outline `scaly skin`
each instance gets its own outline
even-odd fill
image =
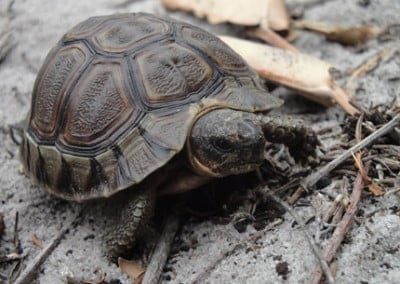
[[[284,144],[288,147],[291,154],[296,160],[309,163],[313,163],[316,162],[315,151],[319,143],[318,139],[314,131],[310,128],[305,126],[302,120],[288,117],[261,116],[260,118],[264,134],[266,139],[271,142]]]
[[[116,262],[117,258],[120,256],[126,255],[129,249],[133,247],[136,241],[145,230],[149,220],[153,215],[155,199],[155,192],[154,188],[134,188],[129,193],[129,189],[108,201],[103,214],[105,225],[105,230],[107,233],[104,240],[106,250],[106,254],[110,261]]]

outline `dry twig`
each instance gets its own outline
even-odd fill
[[[301,186],[306,190],[314,186],[322,177],[326,176],[334,169],[343,162],[352,156],[352,154],[369,145],[373,143],[377,139],[387,134],[395,128],[400,122],[400,114],[397,114],[394,118],[379,129],[370,135],[365,138],[361,141],[344,152],[339,156],[335,159],[321,168],[317,171],[308,176],[301,182]]]
[[[20,254],[21,252],[21,243],[19,239],[18,229],[19,217],[19,212],[17,211],[15,215],[14,230],[13,242],[14,244],[14,251],[16,254]]]
[[[354,80],[363,76],[367,73],[374,69],[385,57],[388,57],[394,54],[395,50],[394,48],[386,48],[375,55],[371,58],[370,58],[365,62],[364,62],[352,72],[351,76],[347,79],[346,85],[346,89],[349,90],[350,86]]]
[[[142,284],[154,284],[158,283],[169,254],[169,252],[176,234],[179,228],[180,224],[179,217],[175,214],[169,214],[165,224],[161,235],[158,243],[152,254],[150,262],[146,269]]]
[[[352,194],[350,198],[350,204],[347,208],[346,212],[341,221],[337,226],[331,238],[330,242],[324,251],[323,258],[326,263],[330,263],[333,259],[346,233],[350,227],[354,218],[355,214],[357,213],[359,200],[360,201],[362,190],[364,186],[363,180],[361,174],[359,173],[355,182]],[[317,284],[321,282],[322,272],[321,267],[317,267],[312,273],[311,284]]]
[[[2,215],[0,212],[0,237],[1,237],[5,230],[5,226],[3,213]]]

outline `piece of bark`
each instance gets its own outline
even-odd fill
[[[302,95],[317,102],[326,106],[332,106],[334,101],[341,105],[345,111],[351,115],[355,115],[360,112],[350,102],[350,98],[343,89],[338,86],[331,74],[334,68],[331,64],[316,58],[308,55],[275,48],[262,44],[227,36],[220,36],[220,38],[244,58],[250,66],[258,72],[262,76],[269,80],[298,91]]]

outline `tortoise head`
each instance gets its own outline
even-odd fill
[[[259,120],[255,114],[231,109],[214,109],[200,116],[194,124],[188,142],[188,154],[190,163],[196,173],[218,177],[245,173],[255,169],[261,164],[263,157],[265,141],[264,135]]]

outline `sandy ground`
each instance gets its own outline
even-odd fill
[[[16,0],[11,9],[10,27],[16,46],[4,61],[0,63],[0,211],[4,216],[6,230],[0,241],[0,255],[5,255],[13,249],[13,229],[16,212],[19,212],[19,236],[27,265],[40,251],[31,240],[33,232],[44,245],[56,236],[61,227],[73,219],[80,206],[55,199],[32,185],[28,179],[18,173],[17,148],[6,133],[8,125],[19,121],[28,113],[32,88],[36,74],[48,51],[67,29],[90,16],[126,12],[142,11],[160,14],[169,13],[162,9],[157,1],[145,0],[122,6],[116,1],[102,0],[94,1],[76,0],[64,1]],[[179,236],[179,243],[190,244],[187,249],[177,250],[169,262],[164,278],[165,283],[190,283],[226,251],[240,243],[241,247],[234,250],[233,254],[223,258],[201,282],[206,283],[307,283],[317,262],[307,245],[304,236],[289,215],[283,215],[283,222],[264,235],[256,244],[244,241],[255,229],[249,225],[245,233],[238,233],[231,224],[223,225],[210,222],[186,222]],[[337,283],[400,283],[400,226],[399,195],[393,194],[386,197],[365,199],[361,206],[362,211],[369,213],[367,218],[362,218],[352,227],[347,242],[343,244],[336,257]],[[59,245],[38,271],[37,283],[67,283],[67,278],[80,279],[97,279],[106,272],[106,281],[113,283],[130,283],[117,266],[106,261],[101,250],[101,227],[88,216],[84,216],[83,220],[71,228]],[[388,0],[355,1],[333,0],[309,6],[304,12],[304,18],[331,22],[337,24],[371,24],[382,26],[399,22],[400,2]],[[362,48],[347,48],[335,43],[326,41],[323,37],[302,31],[295,43],[299,49],[335,64],[342,72],[355,67],[384,48],[392,46],[398,48],[400,42],[398,38],[383,42],[372,40]],[[364,105],[389,102],[394,98],[400,99],[400,58],[397,54],[381,62],[374,70],[355,83],[356,99]],[[325,126],[337,126],[344,114],[338,107],[326,110],[321,109],[317,114],[310,114],[309,119],[315,129]],[[312,194],[301,201],[302,206],[295,206],[295,211],[306,220],[316,214],[312,206],[317,194]],[[278,263],[287,263],[289,270],[285,277],[278,275],[276,268]],[[11,265],[0,265],[0,277],[7,277],[12,269]],[[171,15],[198,24],[202,22],[184,14],[171,13]],[[298,9],[305,1],[290,0],[289,6]],[[284,108],[288,112],[303,112],[301,106],[294,109]],[[307,226],[311,233],[317,229],[314,221]],[[0,9],[4,10],[9,2],[4,0],[0,4]],[[230,26],[221,26],[218,31],[227,30]],[[297,100],[292,99],[288,106]],[[0,20],[5,20],[2,13]]]

